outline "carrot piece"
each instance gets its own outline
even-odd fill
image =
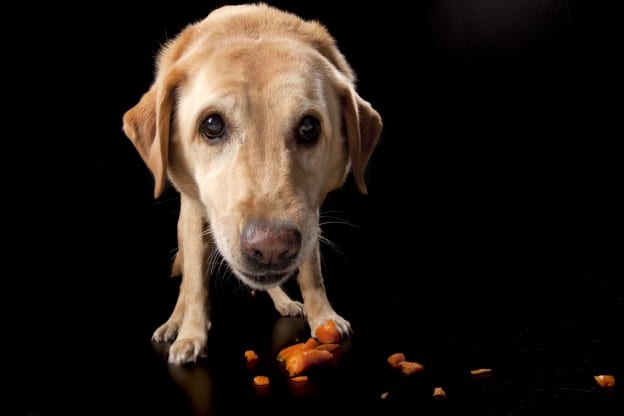
[[[308,376],[304,375],[300,376],[297,376],[290,378],[291,381],[299,383],[301,382],[305,382],[308,380]]]
[[[255,370],[256,367],[258,363],[259,359],[258,355],[252,350],[245,350],[244,354],[246,361],[246,365],[248,370],[251,371]]]
[[[615,386],[615,377],[612,375],[595,375],[594,378],[596,382],[600,387],[611,388]]]
[[[410,375],[415,373],[419,373],[424,371],[424,367],[421,363],[407,361],[403,361],[398,364],[402,372],[406,375]]]
[[[319,342],[315,339],[311,337],[304,343],[303,348],[304,349],[311,349],[315,348],[319,346]]]
[[[251,350],[246,350],[244,353],[245,359],[246,357],[247,362],[257,361],[259,358],[255,351]]]
[[[399,364],[402,362],[406,361],[406,356],[402,353],[394,353],[387,358],[388,363],[394,368],[399,368]]]
[[[485,368],[482,368],[478,369],[470,370],[471,375],[478,375],[487,374],[492,372],[492,369]]]
[[[328,320],[326,324],[318,326],[315,332],[315,336],[322,344],[329,343],[336,343],[340,341],[340,335],[337,330],[335,324],[333,320]]]
[[[297,352],[301,350],[310,349],[316,348],[319,344],[318,341],[313,338],[309,338],[305,343],[298,343],[290,346],[283,349],[279,352],[277,357],[278,361],[287,361],[288,357]]]
[[[324,350],[329,352],[332,353],[337,349],[339,348],[339,344],[331,343],[329,344],[322,344],[317,346],[316,349],[319,350]]]
[[[286,362],[286,368],[291,377],[296,376],[304,372],[313,367],[329,361],[334,357],[329,351],[314,349],[302,349],[289,356]]]
[[[446,397],[447,396],[445,390],[441,387],[435,387],[433,393],[433,395],[434,399],[439,400],[444,400]]]
[[[270,384],[270,380],[267,376],[263,376],[259,375],[260,376],[255,376],[253,379],[254,384],[258,386],[266,386]]]
[[[298,343],[290,346],[286,347],[279,352],[277,357],[278,361],[286,361],[292,354],[297,352],[301,350],[305,344],[303,343]]]

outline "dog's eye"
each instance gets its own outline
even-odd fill
[[[222,118],[217,114],[212,114],[207,117],[202,123],[200,127],[201,132],[209,143],[218,141],[222,139],[225,135],[225,124]]]
[[[311,116],[305,116],[300,122],[297,131],[297,139],[298,143],[305,145],[309,145],[313,144],[318,140],[320,133],[320,122],[315,118]]]

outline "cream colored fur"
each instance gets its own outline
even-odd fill
[[[136,106],[124,114],[124,130],[155,177],[155,197],[159,196],[168,178],[181,195],[181,210],[178,225],[179,250],[172,272],[183,274],[179,296],[171,317],[152,335],[155,341],[173,341],[169,353],[169,362],[176,364],[195,361],[205,348],[210,324],[208,301],[209,258],[217,248],[237,277],[250,286],[267,291],[282,315],[304,314],[312,331],[332,318],[343,337],[351,332],[350,324],[335,312],[327,298],[321,274],[319,247],[319,208],[327,193],[342,186],[350,169],[358,188],[366,194],[363,172],[377,142],[381,127],[380,115],[355,92],[353,72],[324,27],[265,5],[246,5],[218,8],[201,22],[189,26],[163,48],[159,56],[155,81]],[[241,231],[247,220],[259,218],[269,222],[287,220],[301,232],[301,248],[286,274],[298,272],[297,279],[304,303],[292,301],[280,287],[281,281],[265,285],[249,277],[241,251]],[[305,115],[313,115],[321,122],[321,136],[314,146],[299,146],[294,138],[298,123]],[[200,132],[200,125],[207,116],[216,113],[222,116],[227,126],[227,138],[217,144],[208,144]]]

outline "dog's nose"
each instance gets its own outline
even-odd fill
[[[286,264],[296,257],[299,251],[301,244],[301,234],[295,227],[284,223],[278,223],[263,221],[250,221],[244,227],[241,234],[241,248],[244,255],[249,262],[264,266],[271,265],[277,266]]]

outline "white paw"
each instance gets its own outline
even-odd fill
[[[158,328],[155,331],[152,336],[152,340],[156,342],[167,342],[175,340],[177,336],[180,324],[177,322],[173,322],[167,321]]]
[[[296,301],[289,300],[291,301],[280,303],[276,303],[274,304],[277,311],[283,316],[303,316],[303,303]]]
[[[311,329],[311,333],[312,337],[315,337],[316,330],[319,326],[324,325],[330,320],[334,320],[333,321],[341,339],[348,337],[353,332],[350,323],[339,315],[333,311],[330,312],[319,314],[315,316],[306,316],[309,325]]]
[[[205,337],[195,337],[178,339],[170,346],[168,361],[172,364],[179,365],[191,362],[196,362],[199,356],[203,355],[206,344],[207,338]]]

